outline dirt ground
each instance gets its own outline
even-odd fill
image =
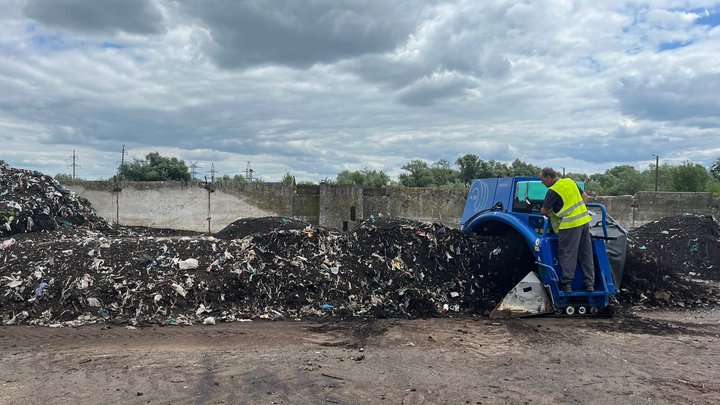
[[[91,325],[75,328],[0,326],[0,404],[108,403],[155,404],[226,404],[230,403],[277,404],[323,403],[336,404],[378,403],[399,404],[487,404],[502,403],[533,404],[570,403],[720,403],[720,310],[648,311],[608,318],[537,318],[497,322],[481,317],[418,320],[237,322],[210,326],[129,328],[121,326]]]

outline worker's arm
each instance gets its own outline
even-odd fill
[[[541,214],[546,215],[544,216],[549,216],[551,212],[550,209],[554,209],[554,212],[558,212],[562,208],[563,204],[562,198],[553,190],[548,190],[544,201],[540,210]]]
[[[585,203],[588,203],[589,199],[589,197],[587,193],[583,191],[581,195],[582,198]]]

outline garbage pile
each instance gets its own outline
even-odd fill
[[[342,317],[412,317],[481,312],[492,308],[505,291],[496,280],[507,281],[499,273],[517,261],[517,255],[501,254],[504,248],[496,238],[480,238],[435,224],[409,224],[402,221],[385,221],[378,226],[367,221],[355,232],[348,234],[307,226],[302,229],[277,229],[240,239],[224,240],[209,236],[166,237],[162,236],[109,236],[91,228],[78,233],[62,229],[33,237],[26,233],[0,252],[1,295],[0,312],[4,324],[76,325],[101,321],[135,324],[190,324],[256,318],[291,318],[330,315]]]
[[[252,319],[288,319],[325,316],[340,317],[421,317],[487,313],[534,265],[534,257],[523,239],[516,235],[485,237],[461,232],[441,225],[388,218],[368,218],[353,232],[342,233],[287,218],[274,217],[239,219],[213,236],[189,232],[136,227],[113,227],[95,215],[88,201],[74,196],[46,175],[1,166],[0,175],[0,321],[4,324],[71,326],[100,322],[136,325],[181,325]],[[627,268],[618,297],[623,305],[686,306],[717,303],[717,293],[710,281],[717,281],[720,249],[718,225],[711,217],[689,217],[669,218],[631,232]]]
[[[96,215],[90,204],[86,199],[76,196],[62,186],[51,177],[35,171],[16,169],[6,165],[0,165],[0,237],[27,232],[48,231],[62,227],[85,226],[98,229],[106,229],[110,226],[100,217]]]
[[[630,232],[629,239],[629,253],[618,299],[625,304],[630,305],[691,307],[717,304],[720,292],[720,225],[712,216],[692,215],[669,217],[645,225]]]

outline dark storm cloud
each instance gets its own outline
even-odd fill
[[[281,0],[239,1],[204,0],[191,2],[175,2],[188,15],[198,17],[210,32],[214,45],[207,51],[221,67],[229,69],[271,64],[305,68],[317,63],[330,63],[349,57],[393,50],[399,43],[403,43],[414,28],[416,10],[413,2],[371,0],[367,1],[344,0],[286,1]]]
[[[162,14],[150,0],[28,0],[23,10],[26,16],[53,27],[91,33],[109,33],[124,32],[134,34],[156,34],[162,32]]]
[[[434,75],[428,78],[422,79],[400,91],[397,98],[400,103],[410,106],[427,106],[432,105],[439,101],[461,95],[464,90],[472,86],[472,79],[449,74],[441,74],[439,75]]]
[[[690,77],[678,74],[668,74],[661,78],[653,77],[644,77],[640,78],[632,77],[621,78],[618,85],[614,88],[614,93],[620,103],[621,113],[638,118],[660,121],[676,121],[683,120],[704,121],[708,119],[716,120],[720,114],[720,74],[714,73],[706,73]]]

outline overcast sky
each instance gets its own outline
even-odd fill
[[[379,169],[396,179],[402,165],[413,159],[451,161],[468,153],[509,163],[516,158],[537,165],[594,173],[625,163],[644,169],[659,155],[662,163],[679,164],[686,160],[709,166],[720,157],[720,1],[554,1],[232,0],[1,0],[0,5],[0,158],[15,166],[51,174],[70,173],[73,149],[78,157],[77,176],[88,179],[108,178],[115,173],[124,143],[129,161],[154,151],[198,164],[201,177],[214,167],[218,175],[243,174],[248,162],[265,181],[278,181],[288,170],[299,180],[333,179],[340,170]]]

